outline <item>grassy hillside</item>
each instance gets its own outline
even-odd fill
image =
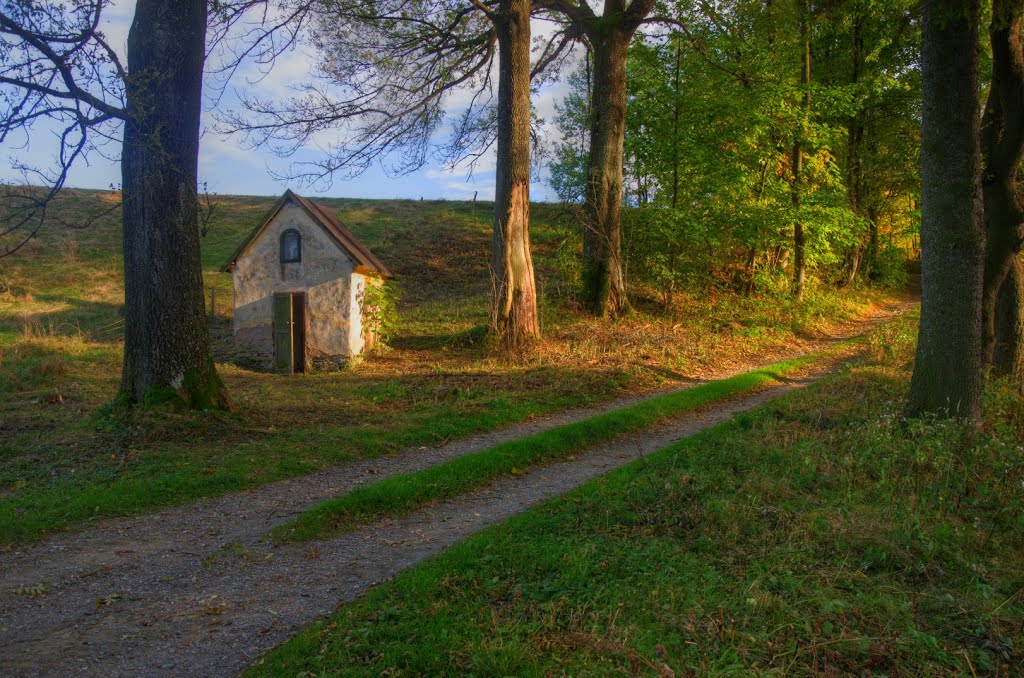
[[[582,316],[574,302],[579,241],[558,205],[533,205],[533,236],[545,339],[518,356],[492,356],[480,340],[486,320],[490,286],[487,270],[492,204],[342,199],[323,200],[399,276],[401,323],[393,348],[341,373],[284,377],[235,366],[230,326],[231,277],[218,269],[274,202],[275,197],[221,197],[202,243],[206,285],[217,289],[212,329],[218,366],[236,406],[231,414],[150,413],[127,422],[110,420],[103,407],[116,393],[120,369],[123,301],[119,213],[115,210],[84,231],[60,225],[107,209],[119,199],[111,192],[68,191],[39,237],[0,266],[0,544],[17,542],[97,516],[120,515],[299,474],[348,459],[388,453],[410,445],[431,444],[550,411],[691,380],[725,368],[768,363],[805,334],[828,329],[830,323],[868,309],[881,296],[864,291],[817,295],[798,305],[787,298],[740,297],[712,286],[698,286],[667,311],[638,297],[638,312],[624,322],[610,323]]]

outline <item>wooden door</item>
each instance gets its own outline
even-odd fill
[[[274,364],[275,370],[289,375],[293,369],[293,354],[292,329],[293,325],[292,314],[292,293],[275,293],[273,300],[273,327],[274,349]]]
[[[293,293],[291,302],[292,324],[291,342],[292,350],[292,368],[294,372],[304,373],[306,364],[305,333],[305,293]]]

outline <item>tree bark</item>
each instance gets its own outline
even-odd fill
[[[926,414],[980,421],[982,380],[981,311],[984,241],[981,194],[978,100],[978,4],[976,0],[924,0],[922,7],[922,226],[922,300],[917,352],[906,414],[914,418]]]
[[[795,137],[792,155],[792,199],[794,211],[798,212],[802,201],[803,163],[803,145],[810,108],[811,56],[809,22],[809,8],[805,2],[801,4],[800,31],[802,54],[801,80],[804,90],[801,106],[801,123]],[[797,213],[794,222],[794,268],[791,292],[797,300],[803,299],[806,276],[806,238],[805,227]]]
[[[506,347],[515,347],[540,336],[534,270],[529,238],[530,108],[530,0],[503,0],[493,18],[499,45],[499,81],[495,212],[492,246],[492,265],[494,280],[494,294],[492,306],[492,331],[499,344]]]
[[[851,286],[855,280],[862,263],[864,250],[860,245],[852,247],[854,248],[849,252],[845,274],[839,285],[844,288]]]
[[[1023,0],[994,0],[990,37],[993,61],[991,87],[982,122],[981,144],[984,162],[983,189],[986,233],[987,237],[982,312],[984,366],[992,365],[996,342],[996,309],[1001,289],[1019,254],[1024,236],[1024,207],[1017,184],[1017,177],[1024,151],[1024,52],[1021,40],[1021,12],[1024,7]]]
[[[584,298],[587,308],[597,316],[617,317],[628,309],[621,255],[621,215],[623,204],[623,156],[626,109],[626,54],[634,29],[607,20],[591,40],[594,53],[594,76],[592,96],[590,148],[585,202],[584,261]]]
[[[1024,388],[1024,262],[1019,255],[1014,259],[998,296],[995,312],[995,343],[992,370],[992,375],[1009,377]]]
[[[192,408],[226,408],[229,400],[212,362],[204,302],[198,226],[197,165],[207,11],[206,0],[138,0],[128,39],[126,96],[128,116],[124,131],[122,161],[124,267],[125,281],[125,337],[121,397],[132,403],[148,405],[169,401]]]
[[[625,288],[625,277],[621,251],[621,216],[623,205],[623,167],[626,109],[626,58],[629,45],[637,29],[655,8],[655,0],[633,0],[627,5],[625,0],[605,0],[602,15],[596,16],[587,2],[552,3],[572,23],[572,30],[585,35],[592,51],[594,77],[590,93],[590,132],[584,212],[583,257],[583,301],[588,310],[598,316],[616,317],[627,311],[629,306]]]

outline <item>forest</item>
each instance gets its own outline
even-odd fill
[[[63,675],[72,669],[120,675],[684,675],[751,674],[1017,675],[1024,664],[1024,214],[1020,170],[1024,154],[1024,0],[224,0],[0,0],[0,258],[0,618],[0,663],[11,675]],[[381,171],[399,190],[431,172],[493,177],[493,194],[469,200],[268,197],[215,194],[202,158],[212,141],[264,160],[279,185],[310,194],[344,193],[347,180]],[[340,237],[347,306],[322,317],[323,249]],[[262,274],[272,277],[273,318],[265,321],[270,362],[243,338],[257,312],[248,287]],[[322,356],[326,332],[352,332],[352,355]],[[108,188],[82,178],[107,163],[121,178]],[[263,247],[271,254],[264,271],[247,259]]]

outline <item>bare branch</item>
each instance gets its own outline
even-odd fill
[[[9,143],[15,132],[23,136],[22,148],[27,148],[37,124],[56,131],[56,149],[53,169],[39,169],[15,161],[14,168],[20,172],[25,184],[41,184],[45,187],[0,185],[0,257],[14,253],[36,235],[51,212],[48,207],[58,196],[66,181],[72,166],[114,139],[116,129],[125,118],[124,91],[125,71],[117,55],[98,28],[106,2],[102,0],[67,3],[56,0],[8,0],[0,5],[0,140]],[[90,219],[82,218],[73,223],[55,221],[71,227],[88,225]]]
[[[496,36],[492,21],[494,0],[377,0],[353,5],[320,3],[309,9],[306,40],[321,57],[315,73],[316,82],[295,86],[293,95],[282,100],[242,95],[244,110],[219,114],[219,130],[239,136],[246,145],[269,147],[285,158],[308,145],[317,145],[327,151],[326,159],[294,165],[285,176],[311,182],[327,182],[336,173],[355,175],[377,162],[390,172],[400,174],[418,169],[428,160],[430,147],[441,146],[441,156],[450,161],[456,155],[469,152],[482,138],[479,122],[486,118],[491,86],[489,72],[494,61]],[[468,103],[461,107],[449,142],[439,146],[432,137],[446,121],[446,102],[455,91],[469,91]],[[317,143],[327,131],[332,133],[330,143]]]

